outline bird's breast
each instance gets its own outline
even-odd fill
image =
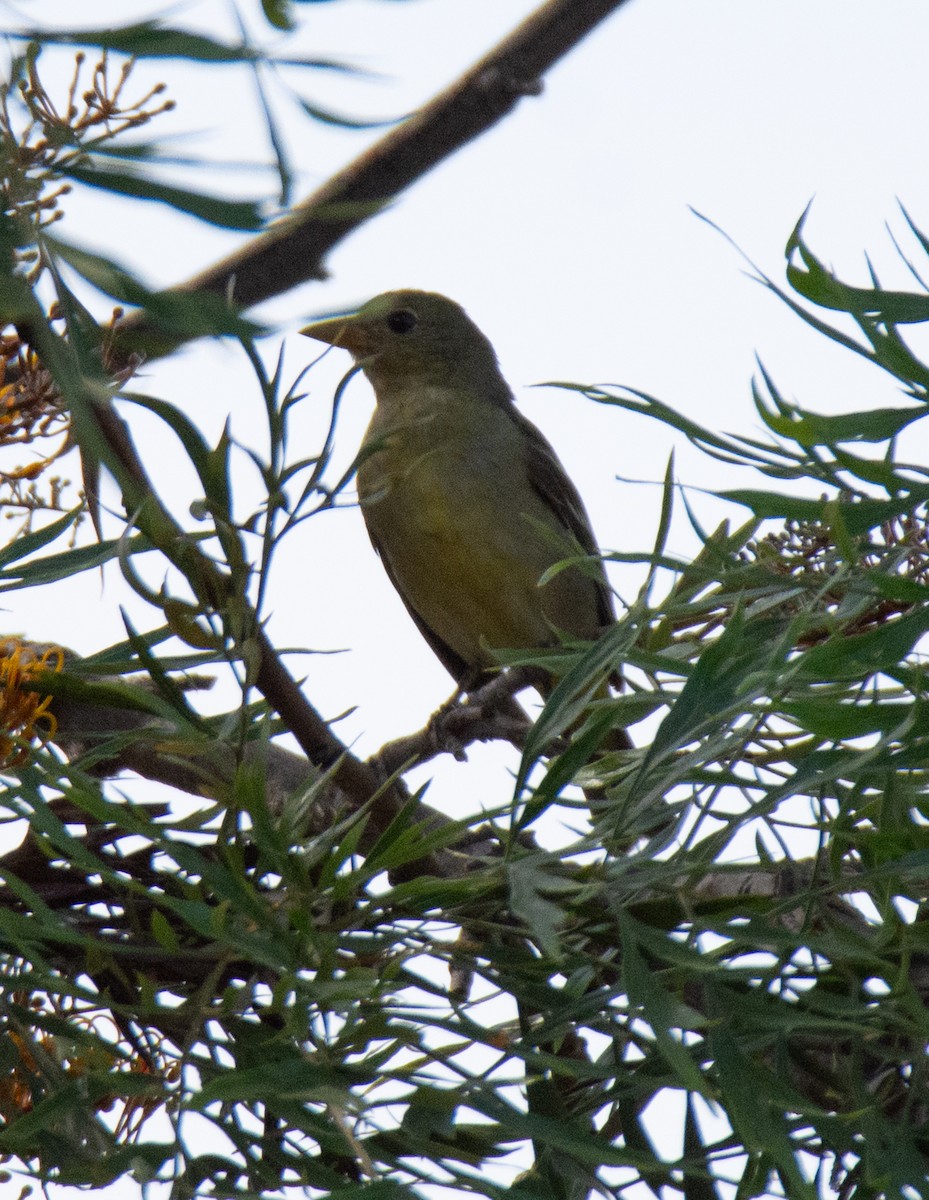
[[[557,542],[566,532],[532,487],[527,476],[522,433],[503,406],[487,403],[468,405],[434,394],[378,407],[365,438],[358,474],[359,497],[366,525],[404,599],[434,633],[468,665],[490,665],[489,647],[541,646],[551,642],[553,625],[586,637],[588,626],[596,626],[596,592],[591,582],[569,572],[560,574],[540,592],[539,577],[564,554]]]
[[[393,553],[442,550],[443,554],[455,556],[464,550],[474,553],[479,528],[487,539],[486,523],[497,517],[509,482],[520,467],[520,450],[513,425],[505,411],[491,404],[468,405],[435,391],[377,408],[365,438],[357,480],[360,503],[368,528],[379,545]]]

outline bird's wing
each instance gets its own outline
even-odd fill
[[[391,584],[400,597],[424,639],[457,683],[467,685],[470,673],[468,664],[447,645],[423,619],[416,609],[411,605],[392,568],[389,557],[384,553],[376,537],[369,532],[370,540],[385,569]]]
[[[565,471],[554,450],[539,430],[511,404],[507,410],[522,432],[526,449],[526,465],[529,482],[548,508],[552,510],[566,531],[575,538],[584,552],[596,559],[599,551],[582,499]],[[611,592],[601,562],[596,578],[591,578],[598,590],[598,613],[601,625],[605,627],[616,621]]]

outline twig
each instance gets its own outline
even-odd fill
[[[443,753],[448,753],[460,761],[464,760],[467,747],[477,741],[505,740],[521,750],[532,721],[515,705],[514,697],[518,692],[531,685],[538,672],[531,668],[515,668],[501,673],[467,695],[458,692],[432,715],[423,729],[385,744],[370,761],[386,777],[423,763]]]

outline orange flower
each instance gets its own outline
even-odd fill
[[[64,668],[64,651],[58,646],[43,646],[27,643],[15,637],[9,637],[0,641],[0,764],[7,767],[16,765],[24,760],[27,754],[26,743],[37,737],[44,740],[54,736],[58,723],[50,709],[52,697],[23,687],[48,670],[58,673]]]

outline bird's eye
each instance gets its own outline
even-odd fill
[[[418,318],[414,312],[408,309],[399,309],[389,314],[386,320],[387,326],[392,332],[403,335],[409,333],[413,330],[417,323]]]

